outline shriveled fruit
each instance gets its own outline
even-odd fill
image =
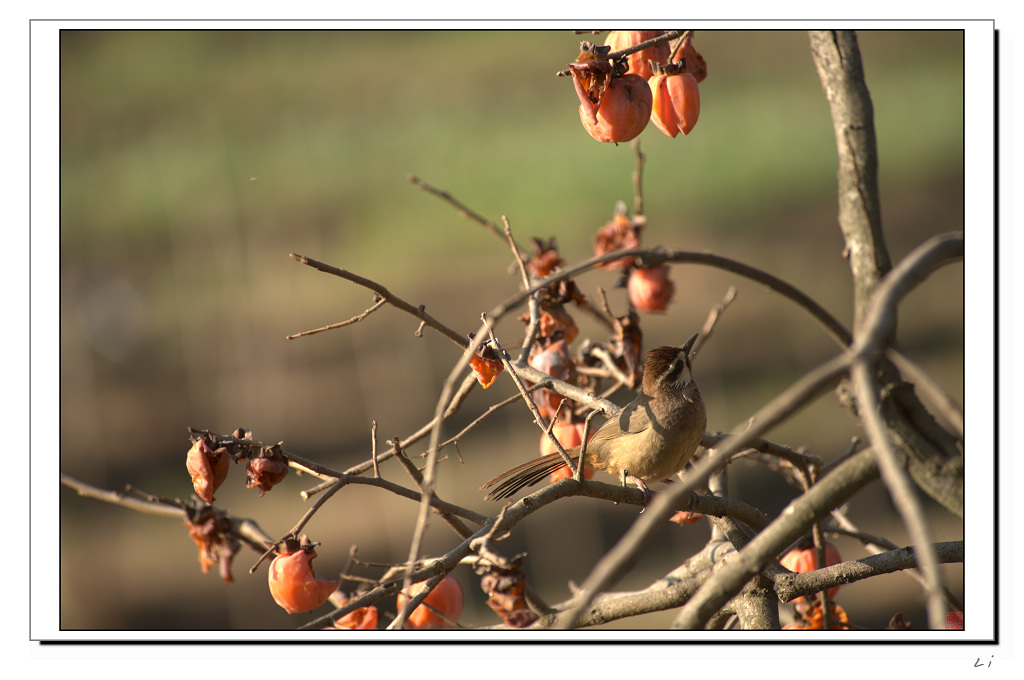
[[[484,563],[474,569],[481,576],[480,583],[481,588],[488,596],[487,605],[500,616],[506,625],[515,628],[525,628],[537,621],[539,616],[529,608],[524,595],[525,587],[525,576],[519,563],[515,563],[509,568],[502,568]]]
[[[540,279],[554,272],[563,263],[558,251],[556,238],[543,241],[537,238],[530,238],[534,250],[533,255],[526,265],[527,271],[532,279]]]
[[[644,130],[650,120],[652,107],[652,93],[647,81],[637,74],[628,73],[620,77],[613,78],[605,90],[593,120],[581,104],[580,111],[581,122],[589,134],[598,141],[619,143],[632,140]]]
[[[539,337],[544,338],[557,338],[556,333],[561,332],[561,339],[570,344],[576,339],[579,333],[578,327],[571,315],[567,312],[563,304],[546,299],[542,299],[541,306],[541,312],[539,316]]]
[[[568,64],[571,75],[577,95],[581,103],[581,115],[587,118],[592,124],[597,122],[597,109],[614,70],[616,66],[607,58],[610,48],[606,46],[597,47],[588,42],[584,41],[579,44],[581,50],[575,61]]]
[[[200,438],[195,441],[187,454],[186,465],[194,486],[195,492],[208,503],[214,503],[214,493],[224,481],[228,472],[231,460],[228,451],[224,446],[215,450],[210,447],[204,438]]]
[[[258,457],[249,459],[246,464],[247,488],[259,488],[261,497],[275,485],[281,482],[286,476],[288,472],[288,460],[281,452],[279,445],[262,450]]]
[[[674,72],[670,70],[653,75],[649,81],[653,101],[651,119],[660,131],[671,137],[676,137],[680,131],[686,136],[693,129],[699,116],[700,108],[700,99],[697,81],[693,75],[684,71]]]
[[[459,582],[450,576],[445,576],[415,610],[409,614],[405,624],[411,629],[436,629],[451,628],[461,615],[463,607],[463,591]],[[426,582],[420,582],[399,593],[397,600],[398,611],[402,610],[406,603],[420,593],[426,586]]]
[[[594,256],[600,256],[614,250],[635,248],[640,246],[640,233],[645,221],[641,219],[631,219],[625,215],[625,205],[620,202],[617,206],[612,220],[599,229],[594,238]],[[627,256],[622,258],[601,263],[596,267],[614,270],[623,269],[633,264],[635,258]]]
[[[685,60],[687,72],[694,76],[698,83],[702,82],[705,78],[707,74],[707,69],[705,60],[701,54],[694,48],[691,41],[687,41],[683,47],[681,55]]]

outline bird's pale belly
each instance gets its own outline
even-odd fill
[[[623,469],[630,475],[646,482],[657,482],[671,477],[682,468],[693,453],[699,443],[702,432],[696,437],[681,437],[669,442],[656,433],[649,430],[632,436],[616,438],[608,441],[600,453],[601,463],[592,466],[618,476]],[[637,450],[651,451],[654,455],[636,456]],[[640,437],[645,441],[636,441]]]

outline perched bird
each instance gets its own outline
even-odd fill
[[[694,453],[706,429],[706,410],[698,387],[693,378],[689,353],[697,337],[696,334],[680,347],[659,346],[648,353],[640,393],[617,416],[606,421],[587,444],[584,465],[597,470],[602,470],[620,478],[624,486],[627,479],[633,481],[645,495],[645,502],[651,495],[646,483],[662,481],[679,472]],[[480,491],[494,487],[485,498],[495,500],[508,498],[523,488],[535,484],[564,464],[564,459],[556,452],[513,467],[482,485]],[[581,446],[567,450],[575,466],[578,462]]]

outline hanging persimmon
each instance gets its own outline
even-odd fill
[[[634,269],[630,274],[627,286],[629,300],[636,309],[644,313],[665,311],[674,291],[674,284],[669,278],[669,266],[663,264],[648,269],[640,268]]]
[[[208,444],[205,438],[201,437],[195,440],[186,457],[186,468],[191,477],[195,491],[202,499],[211,504],[214,502],[214,493],[224,481],[227,475],[231,461],[227,448],[221,447],[214,449]]]
[[[324,604],[332,592],[337,589],[340,581],[317,579],[311,563],[316,556],[313,546],[304,536],[302,544],[292,539],[282,542],[276,549],[277,555],[270,564],[268,579],[271,594],[275,602],[290,614],[307,612]]]
[[[503,366],[502,362],[495,359],[485,357],[475,354],[470,356],[469,363],[479,383],[485,389],[489,388],[494,382],[496,378],[503,370]]]
[[[649,86],[652,93],[652,105],[651,118],[660,131],[671,137],[676,137],[680,131],[685,135],[691,131],[697,122],[700,110],[700,97],[696,78],[686,70],[680,61],[667,66],[656,68],[656,73],[649,79]]]
[[[550,342],[546,348],[541,348],[538,344],[527,361],[530,366],[558,380],[571,381],[575,374],[575,363],[570,354],[567,342],[558,333],[556,339]],[[554,417],[563,398],[560,394],[546,388],[532,392],[531,397],[543,417],[547,419]]]
[[[612,78],[605,90],[593,118],[581,103],[580,116],[583,126],[592,137],[601,142],[625,142],[633,139],[643,131],[651,118],[652,104],[652,92],[647,80],[636,74],[628,73],[622,76]]]
[[[259,488],[261,497],[274,486],[279,483],[288,475],[288,460],[281,450],[280,443],[271,447],[264,447],[257,456],[246,460],[247,489]]]

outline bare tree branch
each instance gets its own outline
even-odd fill
[[[801,574],[783,573],[774,577],[774,588],[781,601],[788,602],[796,598],[875,576],[911,569],[921,566],[919,555],[931,552],[940,564],[963,563],[965,556],[964,541],[941,542],[930,546],[928,550],[919,550],[914,546],[903,547],[853,560]]]

